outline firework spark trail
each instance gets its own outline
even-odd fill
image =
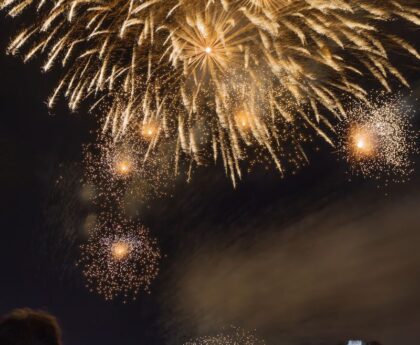
[[[59,95],[63,93],[74,111],[84,99],[103,100],[103,107],[99,106],[105,131],[111,131],[115,138],[120,138],[135,128],[153,123],[150,147],[169,140],[177,142],[172,154],[178,158],[184,156],[193,163],[203,164],[209,156],[222,160],[226,171],[234,182],[241,177],[241,162],[248,157],[247,152],[260,149],[282,173],[287,162],[296,167],[307,161],[302,146],[312,131],[332,145],[334,129],[326,113],[341,119],[346,117],[340,94],[348,94],[363,101],[367,101],[367,92],[359,82],[367,77],[375,78],[385,90],[391,91],[390,78],[395,78],[405,85],[409,84],[389,59],[392,50],[403,50],[418,60],[420,55],[409,43],[383,30],[382,24],[390,20],[401,19],[416,25],[420,25],[420,11],[415,0],[401,0],[374,2],[367,0],[281,0],[166,0],[96,1],[62,0],[54,3],[43,0],[3,0],[1,6],[12,16],[16,16],[26,9],[36,9],[38,19],[19,33],[10,43],[8,50],[12,55],[22,52],[25,62],[39,54],[47,57],[42,70],[49,70],[60,63],[66,72],[48,102],[51,107]],[[246,129],[236,119],[243,110],[250,113]]]
[[[98,293],[108,300],[121,297],[125,303],[130,299],[135,299],[141,289],[148,292],[151,284],[156,277],[159,270],[160,252],[155,239],[151,238],[148,230],[142,226],[131,222],[114,220],[107,215],[106,220],[97,224],[87,242],[81,245],[81,257],[77,263],[82,269],[89,289]]]
[[[338,130],[340,139],[338,150],[343,158],[349,162],[352,173],[379,180],[384,179],[386,183],[390,181],[403,182],[408,179],[413,170],[413,163],[412,158],[418,151],[416,144],[417,136],[411,124],[414,109],[403,101],[401,95],[397,94],[391,96],[382,94],[372,98],[368,104],[355,101],[350,108],[349,115],[346,121],[342,122]]]

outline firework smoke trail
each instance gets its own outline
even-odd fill
[[[135,299],[141,290],[148,292],[151,284],[158,274],[161,255],[155,239],[151,238],[148,230],[142,226],[128,221],[121,221],[106,215],[106,221],[99,220],[87,242],[81,245],[81,257],[77,263],[82,269],[89,289],[98,293],[108,300],[119,298],[126,302],[130,299]]]
[[[390,60],[391,50],[404,50],[418,60],[420,56],[409,43],[383,30],[383,22],[399,19],[418,25],[420,21],[420,11],[415,0],[402,0],[373,2],[369,0],[281,0],[193,0],[95,1],[61,0],[54,3],[43,0],[3,0],[0,6],[14,17],[26,10],[37,11],[37,20],[25,28],[11,41],[8,50],[11,54],[22,54],[25,62],[37,55],[47,56],[42,70],[47,71],[60,63],[65,72],[48,102],[51,107],[60,93],[64,94],[74,111],[83,100],[89,98],[95,101],[94,108],[100,110],[104,130],[111,131],[115,138],[123,137],[131,129],[152,124],[155,129],[150,145],[154,146],[163,141],[175,141],[172,155],[178,159],[184,156],[192,163],[203,164],[210,158],[222,160],[226,171],[235,183],[241,176],[241,162],[248,158],[247,151],[261,150],[282,174],[288,164],[298,167],[307,160],[302,146],[312,131],[333,145],[330,135],[335,132],[326,113],[340,119],[346,117],[340,98],[343,92],[365,101],[367,93],[358,81],[370,76],[377,80],[385,90],[391,91],[389,78],[397,78],[403,85],[407,82]],[[245,111],[250,114],[246,129],[236,121],[237,114]]]
[[[399,182],[405,182],[413,171],[414,164],[412,158],[418,151],[416,144],[417,136],[410,121],[413,119],[414,109],[403,100],[402,96],[397,94],[392,96],[383,94],[372,98],[369,103],[353,102],[350,108],[348,118],[339,125],[339,153],[349,164],[352,173],[380,180]]]
[[[418,287],[420,274],[418,245],[420,220],[416,212],[419,206],[419,179],[404,186],[397,186],[388,198],[384,198],[383,191],[351,187],[339,178],[339,185],[328,176],[323,179],[325,187],[320,194],[310,193],[308,198],[297,198],[295,204],[290,204],[290,199],[279,198],[258,211],[252,206],[242,208],[242,217],[236,214],[223,224],[192,220],[185,220],[179,228],[191,229],[191,223],[196,224],[196,233],[183,236],[183,243],[190,242],[171,259],[171,289],[162,292],[170,338],[183,339],[186,331],[212,335],[222,325],[240,325],[246,329],[255,329],[268,344],[337,344],[340,340],[355,337],[378,341],[382,344],[401,345],[401,334],[408,334],[403,343],[417,343],[420,312],[413,301],[419,301]],[[204,218],[209,212],[205,204],[194,210],[196,219]],[[191,210],[189,199],[184,199],[185,210]],[[209,234],[204,241],[200,240],[202,233]],[[183,343],[179,341],[169,341],[170,345]],[[266,196],[258,195],[262,201]]]

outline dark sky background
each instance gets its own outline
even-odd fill
[[[198,171],[190,184],[179,181],[171,191],[173,197],[156,200],[141,211],[142,220],[159,240],[164,254],[161,274],[153,286],[151,295],[141,295],[137,301],[126,305],[116,302],[107,302],[86,290],[79,271],[73,266],[77,255],[78,231],[89,212],[80,197],[82,145],[91,141],[95,122],[83,109],[73,115],[61,104],[50,115],[44,102],[56,82],[56,74],[41,74],[37,60],[25,65],[4,53],[8,38],[18,27],[2,16],[0,46],[0,167],[1,214],[0,224],[0,315],[15,307],[43,308],[59,317],[66,345],[179,345],[187,338],[215,332],[221,327],[232,324],[257,331],[270,345],[336,344],[350,338],[364,338],[379,341],[385,345],[420,344],[420,216],[420,180],[416,173],[410,183],[378,189],[375,182],[356,179],[349,183],[345,165],[327,148],[311,153],[311,164],[296,175],[281,179],[275,172],[259,172],[249,176],[234,190],[220,167]],[[409,73],[414,92],[409,100],[418,110],[419,76],[417,71]]]

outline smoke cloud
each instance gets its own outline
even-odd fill
[[[209,334],[226,325],[236,325],[249,329],[255,329],[270,345],[309,344],[337,344],[348,339],[374,340],[386,345],[417,344],[420,337],[420,292],[420,219],[419,215],[420,197],[412,192],[387,199],[363,195],[352,196],[343,201],[331,200],[319,209],[311,211],[292,224],[273,224],[269,217],[254,229],[242,229],[228,233],[255,233],[255,237],[232,236],[227,241],[217,237],[201,242],[194,251],[185,254],[177,261],[173,274],[173,293],[167,297],[178,328],[194,330],[196,334]],[[275,206],[269,213],[276,213]]]

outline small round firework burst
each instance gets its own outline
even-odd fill
[[[125,302],[130,299],[135,299],[141,290],[149,293],[151,284],[158,274],[161,255],[155,239],[151,238],[147,228],[129,221],[119,221],[115,219],[111,219],[98,224],[87,242],[81,245],[81,255],[78,264],[82,269],[87,282],[87,286],[92,292],[94,291],[103,296],[107,301],[119,297]]]
[[[138,156],[136,153],[136,146],[128,140],[123,143],[115,143],[110,140],[104,138],[94,147],[91,146],[86,149],[85,161],[89,172],[99,176],[113,183],[118,181],[122,182],[127,181],[139,173],[139,165]],[[88,152],[90,148],[92,152]]]
[[[410,121],[413,114],[413,108],[404,102],[400,94],[392,95],[381,94],[371,98],[367,104],[358,101],[351,104],[348,117],[339,128],[339,151],[343,158],[348,161],[352,173],[375,179],[385,179],[385,181],[404,182],[413,171],[412,155],[417,153],[416,136]]]
[[[114,204],[116,203],[123,207],[128,201],[133,203],[136,199],[144,202],[155,197],[159,197],[167,194],[168,187],[173,183],[175,173],[173,164],[162,145],[157,148],[150,147],[152,138],[157,129],[152,122],[139,127],[137,132],[131,132],[132,136],[115,142],[111,137],[102,137],[94,144],[85,147],[85,160],[86,174],[85,179],[86,183],[94,185],[96,189],[95,200],[96,205]]]
[[[228,330],[227,330],[213,336],[206,336],[197,338],[193,340],[188,341],[183,345],[265,345],[265,342],[257,337],[254,333],[245,330],[241,328],[231,326]]]

